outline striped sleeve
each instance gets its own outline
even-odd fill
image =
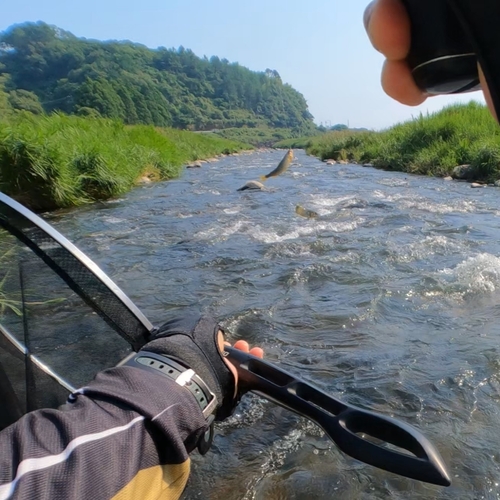
[[[140,499],[169,500],[179,498],[186,484],[190,469],[189,455],[206,429],[206,422],[200,409],[190,392],[169,379],[131,367],[118,367],[101,372],[92,383],[76,392],[71,402],[57,410],[42,410],[30,413],[0,433],[0,500],[14,499],[67,500],[91,498],[95,500],[135,500]]]

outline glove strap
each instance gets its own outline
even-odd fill
[[[210,418],[212,414],[217,406],[217,398],[210,390],[203,380],[191,369],[189,369],[170,358],[155,353],[144,351],[137,353],[133,353],[122,361],[118,366],[129,366],[162,375],[172,380],[192,393],[196,400],[205,418],[211,422],[214,418]]]
[[[165,356],[150,352],[144,351],[137,353],[133,353],[120,362],[117,366],[128,366],[154,373],[164,376],[172,380],[179,385],[189,390],[195,398],[209,426],[207,430],[200,439],[197,446],[198,450],[201,455],[205,455],[211,447],[214,435],[214,417],[213,413],[217,406],[217,398],[210,390],[203,380],[192,370]]]

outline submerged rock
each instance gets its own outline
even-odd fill
[[[244,185],[236,191],[253,190],[265,190],[265,187],[261,182],[257,181],[249,181]]]
[[[315,212],[311,210],[305,208],[300,205],[296,205],[295,212],[299,215],[305,218],[314,218],[318,217],[318,213]]]
[[[186,168],[201,168],[202,164],[200,161],[195,161],[197,162],[192,162],[186,165]]]

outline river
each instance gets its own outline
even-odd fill
[[[231,341],[242,338],[265,349],[266,357],[346,402],[401,419],[419,428],[438,448],[451,472],[452,487],[442,488],[402,478],[361,463],[341,453],[313,424],[256,396],[247,395],[232,418],[219,425],[213,448],[205,458],[193,454],[193,473],[183,499],[420,499],[491,499],[500,497],[500,193],[496,188],[473,189],[467,184],[349,165],[328,166],[299,150],[289,172],[266,181],[267,192],[236,192],[240,186],[275,168],[284,151],[264,151],[222,159],[184,172],[181,179],[139,187],[121,199],[48,215],[48,220],[106,270],[156,325],[173,314],[196,310],[216,315],[227,329]],[[305,219],[294,213],[297,203],[320,214],[317,219]]]

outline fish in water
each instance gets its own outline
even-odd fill
[[[265,190],[265,186],[261,183],[257,181],[249,181],[244,185],[236,191],[253,190]]]
[[[289,167],[294,158],[292,149],[289,149],[281,161],[275,169],[268,174],[260,177],[260,180],[263,181],[267,180],[268,178],[275,177],[285,172]]]
[[[318,213],[315,212],[311,210],[305,208],[300,205],[296,205],[295,212],[299,215],[306,218],[314,218],[318,217]]]

